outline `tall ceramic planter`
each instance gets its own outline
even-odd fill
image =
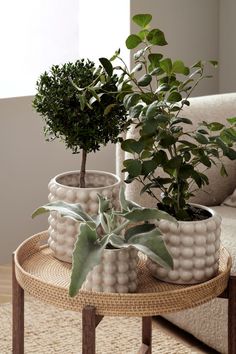
[[[217,274],[219,262],[219,255],[221,226],[221,217],[211,209],[200,205],[193,204],[194,206],[205,209],[210,212],[211,216],[207,219],[199,221],[193,221],[189,222],[179,221],[178,226],[165,220],[160,221],[159,226],[160,230],[162,231],[165,242],[174,260],[174,269],[169,271],[158,265],[150,260],[147,261],[147,265],[153,276],[161,280],[172,283],[181,284],[193,284],[202,282],[210,279]]]
[[[95,171],[86,171],[86,188],[78,188],[80,171],[72,171],[60,174],[53,178],[49,183],[48,187],[50,192],[48,197],[49,201],[54,201],[59,200],[71,203],[80,203],[86,212],[92,215],[96,214],[98,210],[98,204],[97,193],[99,193],[114,200],[114,207],[119,198],[119,194],[120,178],[113,174],[107,172]],[[48,219],[49,223],[49,238],[48,242],[49,246],[53,251],[56,258],[71,263],[72,259],[72,253],[78,232],[79,224],[67,218],[62,217],[56,212],[51,212]]]
[[[120,249],[104,249],[102,259],[99,265],[95,266],[93,270],[88,273],[86,280],[81,288],[88,291],[102,292],[119,293],[124,293],[135,292],[137,288],[137,273],[138,253],[136,249],[132,247]]]

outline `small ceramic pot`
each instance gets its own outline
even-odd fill
[[[154,277],[167,282],[179,284],[193,284],[203,282],[210,279],[216,275],[218,271],[219,259],[220,238],[221,230],[221,217],[211,209],[206,207],[195,204],[192,205],[209,211],[212,216],[207,219],[199,221],[179,221],[178,225],[169,222],[165,220],[161,220],[158,224],[166,244],[173,258],[174,264],[174,270],[168,270],[150,260],[147,261],[147,266]]]
[[[87,276],[86,280],[82,286],[82,289],[88,291],[100,292],[119,293],[124,293],[135,292],[137,288],[137,274],[138,252],[136,249],[131,246],[131,247],[120,249],[105,249],[103,253],[102,259],[100,264],[94,267],[94,268]]]
[[[113,174],[107,172],[93,171],[86,171],[86,188],[78,188],[80,171],[70,171],[56,176],[50,181],[48,186],[50,192],[48,198],[50,202],[53,201],[59,200],[71,203],[80,203],[86,212],[91,215],[97,214],[98,208],[98,202],[97,193],[101,194],[106,197],[112,198],[115,207],[117,207],[119,196],[120,178]],[[51,212],[48,219],[49,225],[48,234],[49,232],[49,238],[48,242],[49,246],[54,252],[54,256],[60,260],[72,263],[72,255],[79,228],[79,223],[67,218],[62,217],[56,212]]]

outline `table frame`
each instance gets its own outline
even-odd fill
[[[24,290],[17,281],[15,271],[15,256],[13,252],[12,263],[12,292],[13,296],[12,303],[13,308],[12,343],[12,354],[24,354]],[[96,328],[103,318],[103,316],[96,314],[96,307],[86,305],[82,311],[82,354],[96,354]],[[231,274],[229,278],[228,285],[225,291],[217,297],[228,299],[228,354],[236,354],[236,274]],[[142,344],[137,354],[152,354],[152,317],[142,317]]]

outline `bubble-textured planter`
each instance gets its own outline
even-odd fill
[[[71,171],[55,176],[49,183],[48,187],[50,192],[48,198],[50,202],[58,200],[64,201],[70,203],[80,203],[84,210],[91,215],[97,214],[98,208],[98,202],[97,193],[101,194],[114,200],[114,206],[117,207],[116,202],[119,198],[119,193],[120,179],[115,175],[107,172],[95,171],[86,171],[86,188],[79,188],[79,171]],[[67,218],[62,217],[56,212],[51,212],[48,219],[49,223],[49,238],[48,242],[49,246],[53,251],[56,258],[71,263],[74,246],[78,232],[79,224]]]
[[[173,258],[174,264],[174,270],[168,270],[149,260],[147,261],[147,265],[153,276],[161,280],[172,283],[181,284],[196,284],[210,279],[216,275],[218,271],[219,261],[220,236],[221,232],[221,217],[209,208],[194,204],[196,206],[209,211],[212,216],[209,218],[204,220],[191,222],[179,221],[177,225],[173,223],[163,220],[158,223],[166,244]]]
[[[129,247],[125,249],[104,249],[102,259],[99,265],[95,266],[93,270],[88,273],[86,280],[83,285],[81,289],[88,291],[102,292],[115,293],[131,293],[136,291],[137,287],[137,266],[139,258],[138,256],[138,252],[134,247]]]

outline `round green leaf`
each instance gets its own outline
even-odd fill
[[[170,76],[172,69],[172,62],[170,58],[165,58],[167,59],[162,59],[164,60],[160,61],[160,65],[161,69],[165,70],[163,71],[166,72],[168,76],[169,74]]]
[[[150,23],[152,19],[152,15],[148,14],[138,14],[134,16],[133,17],[132,19],[134,23],[143,28],[144,28]]]
[[[127,159],[129,160],[125,160],[123,164],[124,164],[125,167],[127,172],[128,172],[130,177],[136,177],[140,175],[141,174],[142,166],[141,162],[139,160]]]
[[[112,76],[113,71],[113,67],[110,61],[106,58],[99,58],[99,60],[105,70],[108,75],[108,76]]]
[[[150,84],[152,80],[152,76],[150,74],[146,74],[142,76],[138,81],[138,85],[143,87],[148,85]]]
[[[147,38],[148,42],[154,45],[164,46],[164,45],[168,44],[165,39],[164,33],[161,30],[157,29],[153,29],[152,32],[151,30],[147,36]]]
[[[172,91],[168,98],[168,102],[173,103],[181,101],[182,97],[181,94],[175,91],[173,93]]]
[[[131,34],[126,40],[126,47],[129,49],[133,49],[137,47],[142,41],[138,35]]]

